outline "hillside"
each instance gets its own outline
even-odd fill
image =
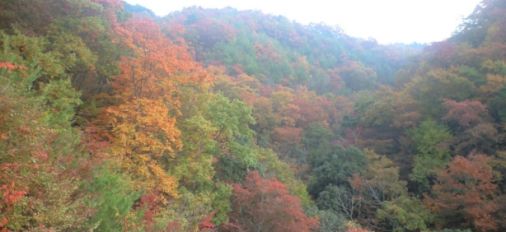
[[[302,25],[291,21],[281,16],[264,15],[260,12],[252,11],[238,11],[232,8],[218,9],[187,8],[181,12],[174,13],[166,17],[162,21],[167,28],[168,34],[173,37],[182,36],[195,51],[195,56],[197,60],[205,65],[220,64],[226,66],[228,75],[236,75],[242,72],[256,77],[266,84],[283,84],[291,87],[306,86],[319,93],[336,92],[340,90],[329,87],[338,74],[346,83],[346,87],[356,90],[373,87],[379,84],[393,83],[392,78],[400,67],[408,62],[408,58],[420,51],[421,45],[401,45],[382,46],[371,40],[364,40],[350,37],[342,33],[339,29],[320,24]],[[351,66],[365,69],[352,74],[345,70]],[[363,82],[362,86],[357,82]]]
[[[187,8],[160,18],[144,7],[129,5],[119,0],[5,0],[0,3],[0,204],[0,231],[219,231],[296,232],[417,231],[506,231],[506,26],[506,0],[484,0],[449,39],[428,45],[384,45],[346,35],[338,28],[320,24],[302,25],[284,17],[230,8],[221,9]]]

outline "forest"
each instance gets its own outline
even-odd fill
[[[300,24],[282,16],[275,16],[252,10],[187,8],[160,18],[144,7],[130,5],[120,0],[0,0],[0,232],[106,231],[187,232],[461,232],[506,231],[506,0],[483,0],[447,40],[426,44],[380,44],[373,40],[350,37],[338,28],[322,24]]]

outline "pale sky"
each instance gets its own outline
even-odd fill
[[[231,7],[242,10],[259,10],[265,13],[285,16],[290,19],[305,24],[322,22],[331,26],[338,26],[343,29],[346,34],[356,37],[365,38],[373,38],[382,44],[399,42],[404,43],[418,42],[423,43],[429,43],[443,40],[451,36],[463,19],[471,13],[482,0],[333,0],[294,0],[288,1],[276,0],[158,0],[125,0],[131,4],[138,4],[150,9],[159,16],[163,16],[190,6],[201,6],[205,8],[216,8]]]

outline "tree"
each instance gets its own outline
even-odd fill
[[[425,195],[425,203],[433,212],[437,213],[440,220],[439,224],[466,226],[472,226],[479,231],[488,231],[497,229],[497,222],[494,217],[494,213],[497,209],[497,203],[495,202],[497,187],[493,182],[494,178],[494,174],[492,168],[489,164],[490,158],[484,155],[471,155],[469,158],[457,156],[452,160],[447,169],[440,172],[437,177],[437,182],[432,188],[431,193]]]
[[[318,215],[320,219],[320,231],[323,232],[330,232],[343,231],[345,230],[346,222],[345,218],[342,215],[335,212],[331,210],[323,210],[325,211],[320,211]]]
[[[308,188],[310,193],[315,197],[329,185],[337,185],[335,186],[343,185],[348,186],[349,184],[348,180],[352,175],[363,171],[367,162],[364,154],[359,149],[351,147],[352,148],[345,148],[338,146],[334,146],[328,153],[324,153],[314,157],[310,161],[312,170],[311,172],[312,178]]]
[[[175,45],[166,38],[155,23],[147,19],[139,18],[129,19],[124,25],[115,25],[114,30],[122,40],[124,45],[132,51],[133,55],[121,57],[121,74],[115,78],[112,84],[114,91],[114,99],[116,103],[105,108],[99,122],[111,128],[110,132],[112,136],[111,147],[112,154],[119,159],[123,167],[131,173],[143,188],[154,190],[164,195],[166,200],[177,196],[177,180],[168,174],[166,167],[175,156],[177,151],[181,149],[180,131],[176,126],[176,116],[180,114],[179,110],[181,103],[177,95],[177,86],[186,83],[195,83],[199,84],[205,80],[207,76],[192,59],[184,46]]]
[[[398,167],[390,160],[387,157],[379,155],[369,150],[365,150],[364,153],[367,160],[367,165],[363,171],[354,174],[348,178],[348,185],[329,185],[318,195],[317,204],[321,210],[331,210],[337,214],[345,216],[349,220],[354,220],[372,229],[379,230],[385,230],[389,229],[391,225],[382,223],[382,219],[378,220],[377,215],[385,205],[407,196],[406,182],[400,180]],[[406,204],[401,207],[407,207]]]
[[[126,230],[124,222],[128,220],[132,220],[129,215],[135,202],[140,196],[139,192],[134,191],[131,180],[128,176],[119,174],[112,165],[105,165],[96,169],[94,175],[93,179],[86,187],[91,196],[89,200],[88,205],[96,211],[88,222],[90,227],[102,231],[115,231],[121,228]]]
[[[411,180],[417,183],[417,192],[423,192],[430,189],[430,185],[434,179],[436,174],[440,169],[444,168],[450,158],[449,145],[448,143],[451,138],[451,135],[448,129],[432,120],[425,120],[417,128],[410,130],[410,136],[414,143],[416,148],[416,153],[413,162],[413,168],[410,177]]]
[[[362,173],[353,175],[349,180],[352,191],[353,197],[358,203],[355,221],[356,220],[371,229],[381,228],[381,224],[374,218],[380,208],[389,201],[394,201],[403,196],[407,195],[406,182],[399,179],[399,168],[389,159],[385,156],[379,155],[370,150],[365,150],[364,153],[367,159],[367,167]]]
[[[258,159],[254,149],[253,140],[254,132],[250,129],[250,125],[254,124],[254,119],[251,114],[251,108],[247,107],[241,100],[231,100],[220,94],[212,96],[206,107],[205,116],[216,129],[212,135],[213,139],[217,144],[217,155],[218,161],[215,167],[217,174],[217,179],[225,181],[241,181],[250,169],[257,167],[258,163]]]
[[[405,181],[400,180],[399,169],[390,159],[383,155],[379,155],[370,150],[365,150],[364,153],[367,159],[367,167],[363,174],[354,176],[351,181],[356,183],[351,185],[353,187],[366,195],[372,202],[368,203],[372,205],[377,204],[379,205],[383,202],[395,199],[407,192]]]
[[[320,192],[316,201],[318,208],[322,210],[329,210],[339,215],[343,215],[346,219],[350,220],[354,220],[357,215],[360,211],[362,201],[358,198],[354,197],[353,189],[344,186],[328,185]]]
[[[361,226],[352,221],[351,221],[346,224],[346,232],[369,232],[371,231],[366,228],[364,228]]]
[[[443,119],[452,124],[455,131],[459,134],[453,142],[455,145],[455,152],[462,154],[466,154],[474,150],[478,152],[491,152],[493,145],[496,141],[497,134],[497,130],[494,124],[490,122],[490,118],[487,107],[479,101],[475,100],[466,100],[459,102],[448,99],[443,102],[447,112]]]
[[[383,222],[387,224],[388,231],[400,232],[403,231],[426,231],[429,227],[434,217],[426,207],[422,203],[419,199],[405,195],[403,195],[396,199],[384,203],[381,208],[377,210],[376,217],[381,224]]]
[[[443,99],[452,99],[460,101],[470,98],[475,90],[474,84],[469,80],[452,70],[440,69],[431,69],[425,73],[423,77],[416,77],[407,84],[406,89],[417,103],[419,112],[424,116],[438,118],[443,114],[444,110],[442,103],[443,103]]]
[[[457,125],[463,128],[469,128],[474,126],[484,121],[488,115],[487,108],[480,101],[474,100],[466,100],[459,102],[449,99],[444,99],[444,105],[447,110],[447,112],[443,119],[448,121],[457,123]]]
[[[80,187],[87,172],[88,158],[80,147],[79,131],[71,126],[76,107],[81,103],[78,92],[73,89],[67,76],[59,69],[53,69],[60,65],[56,54],[47,50],[41,38],[35,38],[17,34],[10,36],[0,33],[0,42],[3,48],[0,54],[0,107],[0,231],[36,230],[43,227],[49,230],[83,230],[85,222],[90,213],[84,202],[85,197]],[[43,82],[38,78],[51,77]],[[21,52],[18,46],[25,47]]]
[[[330,149],[332,138],[332,132],[326,127],[320,123],[311,123],[308,127],[304,129],[303,134],[302,142],[306,151],[310,154],[313,153],[328,151]]]
[[[223,125],[212,115],[215,113],[230,114],[237,117],[241,117],[223,105],[230,102],[226,101],[220,101],[222,96],[210,93],[208,88],[201,88],[195,85],[182,87],[180,96],[181,102],[181,114],[177,119],[178,128],[182,131],[181,137],[184,147],[178,152],[173,164],[168,168],[170,173],[179,179],[179,186],[180,198],[171,204],[177,214],[175,219],[180,225],[179,230],[194,231],[201,220],[209,224],[211,222],[217,226],[228,220],[228,214],[230,207],[231,187],[219,180],[217,174],[217,163],[222,151],[226,150],[229,141],[218,136],[221,126],[233,127],[232,121],[228,121]],[[210,112],[215,104],[221,107],[217,112]],[[249,127],[241,123],[245,130]]]
[[[248,173],[244,184],[234,184],[233,209],[230,216],[232,222],[244,230],[249,231],[275,231],[284,232],[299,231],[304,232],[318,230],[318,222],[317,218],[308,217],[302,209],[299,199],[289,194],[284,184],[276,180],[264,179],[255,171]]]

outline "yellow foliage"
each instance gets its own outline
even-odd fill
[[[487,80],[486,84],[485,84],[480,87],[480,91],[483,93],[488,94],[492,94],[500,90],[505,86],[506,86],[506,76],[488,74],[487,76]]]
[[[113,97],[115,104],[105,108],[100,118],[102,123],[109,129],[112,156],[118,160],[123,168],[133,176],[140,190],[160,193],[162,202],[166,202],[170,199],[177,197],[177,178],[168,174],[166,168],[175,157],[176,153],[182,149],[181,133],[176,124],[176,117],[181,115],[180,86],[189,84],[199,87],[205,87],[209,79],[208,75],[197,63],[193,61],[185,46],[176,45],[166,38],[155,23],[147,19],[134,17],[123,24],[114,24],[114,31],[122,37],[122,42],[133,52],[133,56],[125,56],[121,58],[120,66],[121,72],[112,82],[114,93]]]
[[[165,170],[164,170],[158,165],[154,162],[151,162],[149,165],[150,170],[153,176],[157,181],[155,182],[158,182],[156,188],[161,192],[171,197],[177,197],[177,180],[173,177],[168,175]]]

